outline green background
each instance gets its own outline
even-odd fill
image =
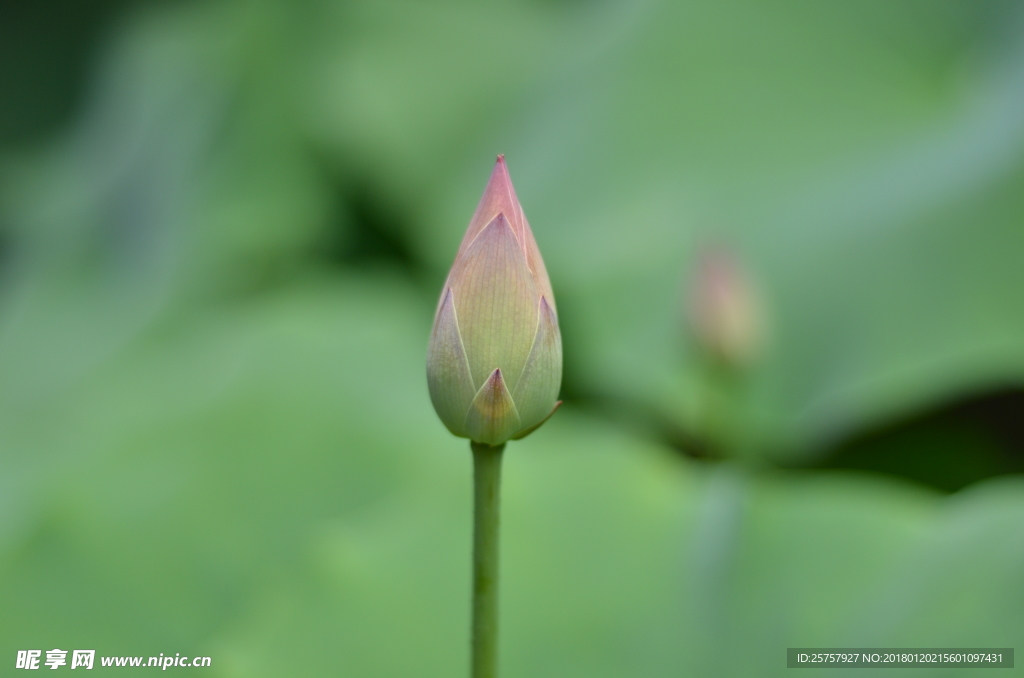
[[[504,677],[769,676],[785,674],[785,647],[1020,647],[1024,632],[1024,134],[1024,11],[1015,1],[675,2],[184,1],[9,2],[0,13],[0,665],[5,676],[20,649],[95,649],[98,655],[211,655],[210,676],[464,676],[468,652],[470,497],[468,444],[449,435],[431,410],[424,375],[425,346],[439,289],[498,152],[504,153],[557,293],[566,362],[562,411],[505,455],[501,664]],[[700,253],[710,246],[731,253],[754,290],[764,331],[756,361],[725,374],[710,362],[684,320]],[[917,675],[967,676],[977,669],[917,670]]]

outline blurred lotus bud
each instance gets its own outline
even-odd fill
[[[699,261],[690,288],[688,313],[692,332],[702,349],[717,361],[728,366],[738,368],[747,366],[758,357],[763,343],[763,326],[761,310],[755,291],[737,261],[727,251],[704,252]]]
[[[523,437],[539,427],[557,409],[562,367],[561,342],[553,294],[542,258],[511,183],[503,156],[499,156],[478,208],[471,221],[441,294],[428,350],[427,375],[431,400],[441,420],[453,434],[481,443],[497,445]]]

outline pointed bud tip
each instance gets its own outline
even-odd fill
[[[496,394],[498,390],[506,388],[504,379],[500,368],[495,368],[490,374],[479,391],[489,390],[492,394]]]
[[[496,161],[489,183],[499,182],[503,185],[506,184],[510,186],[511,184],[511,178],[505,158],[504,154],[498,154]],[[507,190],[504,186],[501,190]]]

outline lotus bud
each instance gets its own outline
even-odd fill
[[[554,298],[543,260],[513,188],[503,156],[498,156],[494,170],[458,251],[439,300],[428,351],[427,374],[430,398],[442,422],[455,435],[493,446],[524,437],[540,426],[557,409],[562,369],[562,349]]]
[[[697,341],[704,351],[720,363],[736,368],[746,367],[757,358],[763,344],[763,323],[760,304],[754,288],[733,256],[725,251],[704,252],[699,262],[691,286],[689,305],[690,326]]]

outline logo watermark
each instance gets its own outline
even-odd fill
[[[63,650],[56,648],[45,651],[45,662],[43,658],[44,651],[36,649],[17,651],[15,669],[37,670],[43,667],[54,670],[68,665],[68,656],[70,652],[70,669],[94,669],[96,657],[96,650]],[[152,667],[164,670],[173,667],[211,667],[212,659],[207,656],[183,656],[177,652],[173,656],[161,653],[157,656],[100,656],[99,665],[103,667]]]

